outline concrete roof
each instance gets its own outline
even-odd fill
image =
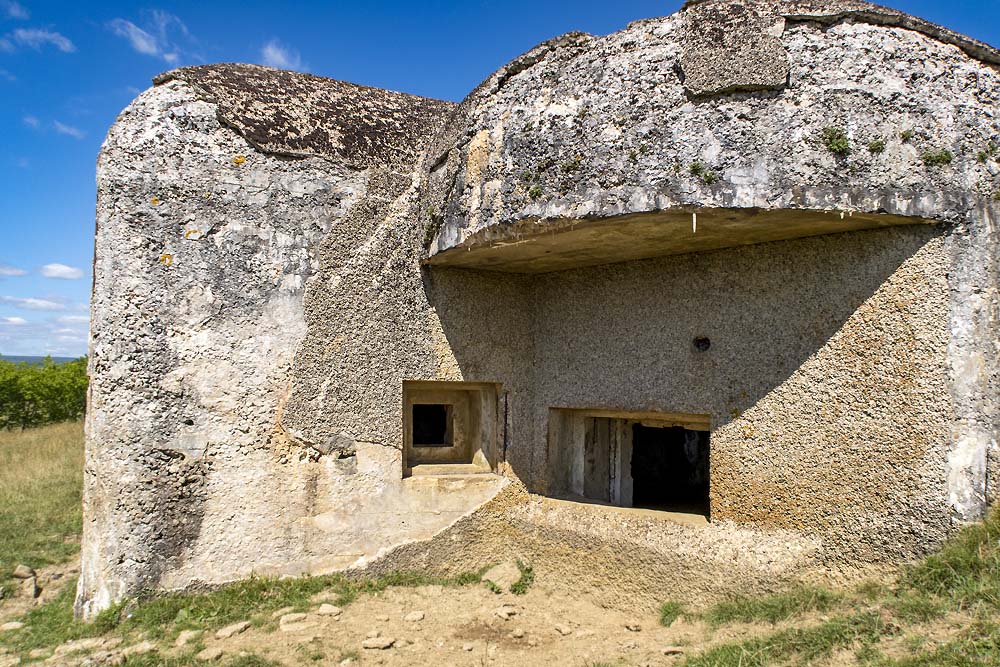
[[[434,127],[435,122],[454,108],[453,103],[379,89],[312,75],[247,64],[217,64],[179,68],[154,78],[155,85],[174,80],[184,80],[217,105],[220,119],[261,150],[272,153],[293,156],[321,156],[342,158],[359,167],[412,162]]]

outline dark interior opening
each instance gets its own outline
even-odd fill
[[[703,514],[709,515],[709,447],[710,433],[706,431],[693,431],[679,427],[665,428],[648,427],[636,424],[633,428],[631,471],[633,482],[633,507]]]
[[[452,447],[451,406],[444,404],[413,404],[412,409],[412,417],[413,445],[419,447]]]

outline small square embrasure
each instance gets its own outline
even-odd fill
[[[445,404],[413,404],[412,409],[412,431],[413,437],[412,444],[416,447],[453,447],[452,410],[452,406]]]

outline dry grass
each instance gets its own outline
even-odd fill
[[[77,553],[81,522],[81,499],[83,460],[83,428],[81,422],[72,422],[25,430],[0,430],[0,584],[9,578],[14,567],[21,562],[34,567],[62,562]]]

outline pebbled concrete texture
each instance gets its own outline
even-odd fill
[[[247,576],[423,568],[454,573],[520,555],[533,561],[543,580],[581,587],[603,604],[653,606],[667,595],[702,600],[737,590],[768,590],[792,580],[845,577],[929,552],[964,522],[978,519],[998,496],[997,223],[1000,174],[997,53],[989,47],[905,15],[861,2],[702,2],[670,17],[642,20],[606,38],[573,33],[542,44],[489,77],[459,105],[254,66],[218,65],[169,71],[122,113],[103,145],[99,163],[82,564],[76,611],[86,617],[141,591],[221,583]],[[712,424],[711,525],[683,525],[666,517],[545,498],[553,473],[547,440],[549,410],[556,407],[708,415]],[[404,477],[403,381],[497,382],[499,447],[492,474]],[[842,129],[851,150],[837,155],[823,141],[824,128]],[[707,353],[693,348],[694,337],[711,338]]]

